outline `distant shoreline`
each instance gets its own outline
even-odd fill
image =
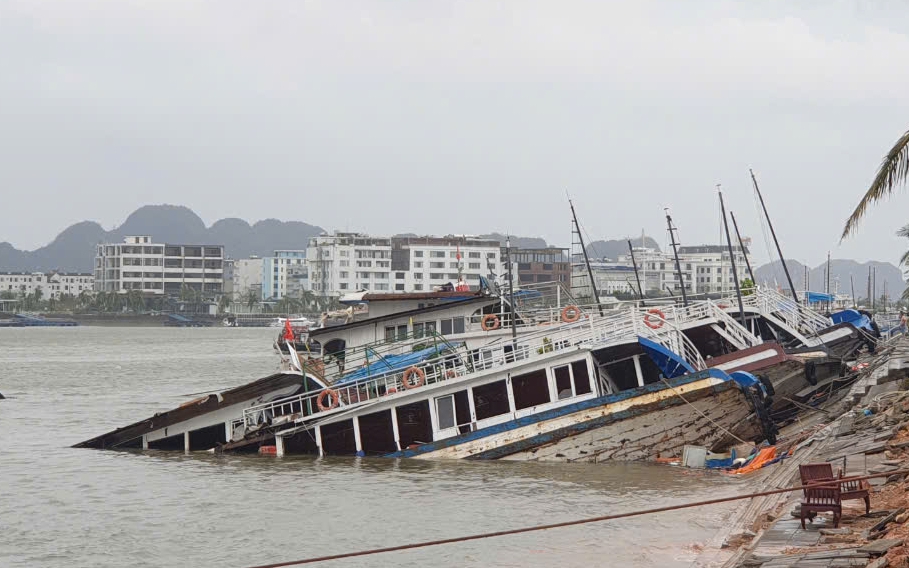
[[[41,312],[41,316],[50,319],[67,319],[76,321],[82,326],[115,327],[164,327],[164,322],[168,319],[168,315],[130,314],[78,314],[47,312]],[[223,316],[197,315],[187,315],[194,320],[209,323],[213,327],[221,327]],[[0,313],[0,319],[10,317],[14,314]]]

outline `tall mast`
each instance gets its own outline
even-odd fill
[[[569,202],[575,228],[583,254],[584,259],[590,282],[591,289],[600,315],[603,316],[603,310],[600,301],[596,284],[583,238],[572,201],[569,198]]]
[[[830,292],[830,252],[828,251],[826,267],[825,293],[829,296]],[[829,297],[827,300],[828,312],[831,308],[831,303]]]
[[[851,290],[853,302],[853,307],[857,307],[857,303],[856,301],[855,294],[854,281],[852,273],[850,273],[850,278]]]
[[[727,244],[736,292],[739,310],[740,320],[743,327],[747,327],[744,313],[741,293],[734,256],[734,251],[732,245],[728,224],[726,217],[723,197],[718,184],[717,187],[719,197],[724,230]]]
[[[769,215],[753,171],[749,169],[755,190],[759,198],[760,203],[769,227],[785,274],[792,294],[795,301],[797,304],[799,302],[798,297],[789,272]]]
[[[747,269],[753,286],[756,286],[757,284],[752,268],[741,237],[733,211],[730,210],[729,214],[732,220],[734,229],[742,252],[744,257]]]
[[[876,304],[876,267],[872,267],[872,312],[874,311]]]
[[[677,243],[675,239],[675,232],[677,229],[673,227],[672,220],[668,208],[665,207],[667,224],[671,239],[671,242],[675,261],[676,271],[680,282],[683,301],[683,305],[687,308],[688,304],[687,296],[685,288],[685,284],[681,270],[678,254]]]
[[[510,236],[506,236],[506,260],[508,267],[509,295],[511,325],[513,344],[516,344],[516,314],[514,298],[513,270],[510,255]]]
[[[644,292],[641,283],[636,262],[633,251],[633,247],[630,239],[628,239],[628,245],[631,258],[633,264],[636,281],[637,282],[639,299],[641,300],[641,306],[644,306]]]

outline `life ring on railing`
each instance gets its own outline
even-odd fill
[[[652,329],[659,329],[664,325],[665,315],[662,311],[656,308],[652,308],[646,313],[643,319],[644,324]],[[656,318],[652,317],[656,315]]]
[[[319,410],[322,411],[330,410],[336,408],[340,402],[340,396],[338,392],[332,389],[324,389],[319,395],[316,402]]]
[[[393,394],[397,393],[397,389],[394,387],[391,387],[387,388],[384,394],[387,395]]]
[[[497,315],[493,314],[487,314],[482,318],[481,322],[481,326],[482,330],[487,331],[491,331],[499,329],[501,323]]]
[[[446,372],[446,377],[449,378],[454,378],[456,377],[456,373],[454,369],[448,369]]]
[[[720,309],[724,309],[724,310],[728,308],[729,306],[725,304],[717,304],[717,307]]]
[[[561,318],[562,322],[567,323],[572,323],[578,321],[581,317],[581,310],[577,306],[573,305],[568,305],[561,310]]]
[[[402,379],[402,384],[405,389],[413,389],[425,385],[425,372],[420,368],[413,366],[404,371]],[[416,373],[416,381],[411,382],[411,377]]]

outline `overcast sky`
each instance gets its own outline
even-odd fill
[[[882,156],[909,125],[909,6],[895,0],[663,1],[342,1],[72,1],[4,0],[0,14],[0,238],[27,250],[44,245],[70,223],[91,218],[110,230],[141,204],[173,203],[191,207],[209,224],[220,218],[303,220],[332,229],[385,233],[476,233],[494,230],[543,237],[556,244],[570,243],[566,190],[573,197],[583,224],[592,239],[646,233],[666,242],[663,207],[670,207],[683,244],[718,243],[720,232],[715,184],[720,183],[744,233],[755,237],[755,256],[767,258],[747,171],[754,167],[787,256],[818,265],[830,249],[834,257],[895,261],[909,243],[893,233],[909,220],[909,190],[871,211],[856,237],[838,245],[842,225],[873,177]]]

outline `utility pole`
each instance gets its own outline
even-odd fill
[[[759,198],[760,203],[772,235],[780,260],[794,299],[797,304],[799,303],[797,295],[784,258],[769,215],[753,171],[748,169],[752,179],[754,188]]]
[[[644,307],[644,292],[641,283],[636,262],[634,255],[632,243],[630,239],[627,240],[630,254],[634,269],[635,277],[637,283],[639,299],[641,300],[641,306]]]
[[[756,279],[753,272],[748,256],[741,237],[733,211],[730,210],[729,214],[731,218],[736,235],[745,260],[747,269],[752,282],[753,286],[757,285]]]
[[[668,208],[665,208],[668,229],[670,234],[677,274],[680,282],[683,301],[683,305],[687,307],[688,303],[684,280],[682,275],[680,263],[678,255],[678,244],[675,238],[675,232],[677,229],[673,227],[672,220]]]
[[[717,188],[719,196],[724,229],[727,243],[727,247],[729,252],[732,271],[738,303],[740,319],[742,326],[747,328],[743,307],[741,292],[735,262],[733,249],[727,219],[726,220],[725,208],[722,193],[719,188],[721,186],[717,183]]]

